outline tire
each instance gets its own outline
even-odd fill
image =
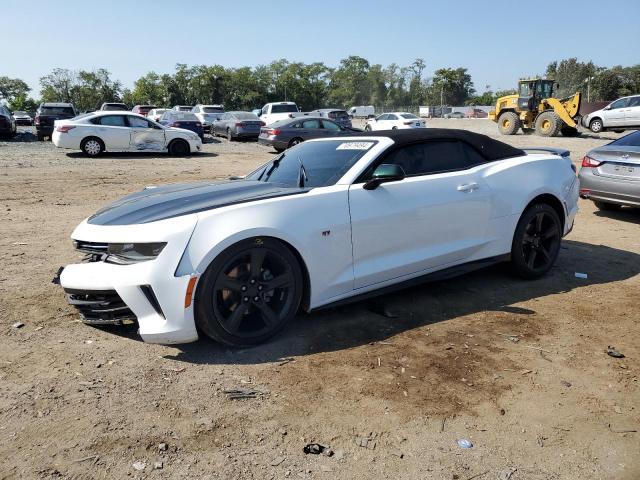
[[[501,114],[498,119],[498,128],[500,133],[504,135],[515,135],[521,126],[521,122],[518,115],[515,112],[509,111]]]
[[[178,156],[184,156],[190,154],[190,149],[189,144],[185,141],[181,139],[176,139],[171,142],[169,146],[168,150],[171,155]]]
[[[515,231],[512,244],[511,257],[512,266],[516,274],[525,279],[535,279],[541,277],[551,269],[559,253],[562,234],[561,222],[555,210],[549,205],[545,203],[538,203],[530,207],[522,214]]]
[[[598,201],[594,201],[595,206],[600,210],[607,211],[618,211],[622,208],[621,205]]]
[[[535,127],[536,133],[541,136],[550,137],[557,136],[565,125],[564,123],[556,113],[552,111],[545,111],[536,118]]]
[[[366,125],[364,129],[364,130],[368,132],[372,131],[372,129],[370,125]]]
[[[577,137],[581,135],[577,128],[575,128],[566,126],[560,129],[560,131],[563,137]]]
[[[89,157],[96,157],[103,153],[105,149],[104,143],[99,138],[95,137],[86,137],[81,143],[80,147],[84,154]]]
[[[194,312],[196,324],[207,336],[224,344],[237,347],[254,345],[263,342],[277,333],[295,317],[301,302],[303,291],[303,279],[301,266],[293,253],[282,243],[276,239],[258,237],[242,241],[230,247],[214,259],[201,278],[196,291]]]
[[[228,128],[226,132],[226,136],[228,141],[231,142],[233,141],[233,136],[230,129]]]
[[[594,133],[601,133],[604,129],[603,123],[601,119],[599,118],[595,118],[590,121],[589,125],[589,129]]]
[[[44,137],[45,138],[43,134],[39,133],[37,133],[37,140],[40,141],[44,141]]]
[[[397,126],[393,126],[392,129],[393,130],[397,130],[398,127]]]
[[[298,137],[291,139],[288,145],[288,148],[291,148],[296,145],[303,142],[303,139]]]

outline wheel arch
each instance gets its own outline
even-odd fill
[[[605,126],[603,117],[599,116],[595,116],[589,119],[589,123],[588,125],[590,129],[591,124],[596,120],[600,120],[600,121],[604,130]]]
[[[558,197],[553,194],[549,193],[542,193],[533,198],[525,207],[522,211],[521,215],[528,209],[532,206],[539,203],[543,203],[547,204],[553,208],[556,212],[561,222],[562,231],[564,231],[565,224],[566,218],[566,214],[564,206],[562,202]]]
[[[251,232],[251,234],[235,237],[224,243],[224,245],[215,247],[206,255],[202,258],[194,270],[201,276],[217,257],[237,244],[248,240],[260,238],[267,238],[277,241],[287,248],[294,256],[298,262],[302,271],[303,283],[302,308],[306,311],[310,310],[311,292],[311,280],[308,265],[299,249],[286,239],[274,232],[269,232],[263,235],[256,232]],[[177,270],[184,268],[183,263],[185,258],[184,255]]]

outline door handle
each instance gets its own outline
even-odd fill
[[[461,192],[471,192],[478,189],[479,187],[477,183],[470,183],[466,184],[458,185],[457,190]]]

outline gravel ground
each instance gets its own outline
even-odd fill
[[[77,223],[106,203],[150,184],[200,180],[247,173],[274,153],[253,143],[208,138],[203,154],[182,158],[144,154],[111,154],[95,159],[55,149],[50,142],[36,142],[31,128],[21,128],[17,139],[0,145],[0,478],[197,478],[220,479],[342,478],[415,479],[599,479],[634,480],[640,478],[639,308],[640,282],[640,212],[628,209],[615,213],[601,212],[582,199],[574,231],[565,239],[557,265],[547,277],[530,283],[513,278],[502,265],[446,281],[414,287],[383,298],[397,319],[378,317],[360,303],[298,317],[285,332],[265,345],[245,350],[230,350],[205,339],[181,347],[142,344],[132,327],[98,329],[83,325],[51,278],[59,266],[78,261],[68,236]],[[556,146],[570,149],[576,163],[586,151],[619,135],[585,135],[580,138],[544,138],[520,135],[501,139],[518,146]],[[497,137],[495,125],[488,120],[429,120],[429,127],[468,128]],[[231,400],[222,392],[234,388],[258,390],[256,399]],[[303,447],[313,441],[332,448],[334,456],[303,454]],[[612,344],[627,356],[616,360],[604,352]],[[470,439],[473,448],[459,448],[457,439]],[[587,279],[575,278],[575,271],[589,274]]]

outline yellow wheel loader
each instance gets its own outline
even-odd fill
[[[536,134],[549,137],[561,134],[565,136],[575,136],[579,135],[577,128],[580,120],[579,112],[582,93],[578,92],[568,98],[558,99],[553,97],[553,90],[557,85],[552,79],[524,79],[519,82],[518,94],[510,95],[499,98],[496,104],[496,108],[489,113],[489,118],[498,124],[499,132],[505,135],[515,135],[521,127],[524,133],[529,133],[535,130]]]

